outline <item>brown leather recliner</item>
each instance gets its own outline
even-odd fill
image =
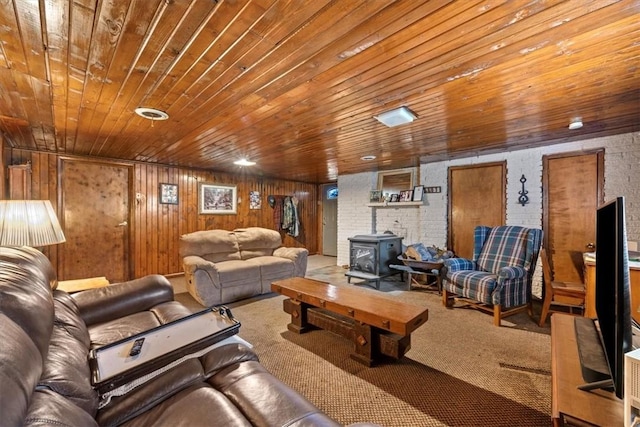
[[[173,299],[173,290],[165,277],[157,275],[70,295],[63,291],[55,290],[57,283],[54,271],[46,257],[33,248],[0,248],[0,412],[2,426],[58,425],[63,426],[197,426],[335,426],[339,425],[307,400],[266,371],[252,350],[238,343],[220,346],[200,358],[190,359],[119,397],[113,397],[109,404],[99,409],[99,397],[91,384],[88,354],[92,346],[100,346],[182,317],[191,312]]]

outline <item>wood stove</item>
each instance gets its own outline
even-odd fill
[[[370,234],[368,235],[357,235],[348,239],[350,242],[350,264],[349,271],[345,274],[348,278],[348,283],[352,277],[374,282],[376,289],[379,289],[381,278],[400,272],[389,267],[391,266],[402,252],[402,238],[393,234]]]

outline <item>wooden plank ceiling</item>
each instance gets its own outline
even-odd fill
[[[640,131],[640,1],[400,0],[7,0],[0,2],[0,126],[8,146],[64,154],[148,162],[229,172],[240,171],[232,162],[243,157],[258,163],[245,173],[317,183],[334,181],[339,174],[400,168],[437,160]],[[407,106],[419,117],[412,123],[387,129],[372,117],[399,106]],[[167,121],[150,121],[134,114],[135,107],[157,108],[170,114]],[[583,129],[569,131],[568,122],[577,115],[585,121]],[[365,155],[377,156],[372,162],[360,160]]]

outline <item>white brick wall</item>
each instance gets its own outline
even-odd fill
[[[348,238],[359,234],[369,234],[374,232],[373,219],[373,212],[367,205],[369,202],[369,191],[373,189],[377,186],[377,174],[373,173],[359,173],[361,174],[344,175],[338,177],[338,187],[339,191],[337,220],[338,224],[337,249],[337,265],[349,265],[349,243]]]
[[[627,234],[629,240],[640,241],[640,133],[635,133],[607,138],[608,142],[605,154],[605,200],[609,201],[618,196],[625,196]]]
[[[405,245],[420,241],[420,236],[419,207],[415,206],[409,206],[407,207],[395,207],[375,208],[375,232],[382,233],[386,231],[390,231],[399,236],[403,237],[403,244]]]
[[[507,224],[542,228],[542,156],[551,154],[605,148],[605,201],[621,195],[626,198],[627,230],[629,240],[640,240],[640,191],[638,183],[640,179],[640,133],[626,134],[523,150],[434,163],[421,164],[420,169],[420,183],[426,186],[442,186],[442,193],[426,193],[424,205],[420,207],[388,208],[367,208],[369,191],[377,185],[376,172],[341,176],[338,180],[339,191],[338,228],[338,265],[345,265],[349,263],[347,238],[354,235],[390,230],[404,237],[403,243],[408,244],[420,241],[428,245],[446,246],[447,234],[447,187],[448,167],[507,160]],[[524,173],[526,180],[525,187],[528,192],[529,203],[523,206],[518,203],[518,196],[522,186],[519,180]],[[538,280],[533,292],[540,296],[541,288]]]

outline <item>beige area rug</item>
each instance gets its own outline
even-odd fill
[[[504,328],[493,327],[491,315],[464,308],[447,309],[442,306],[439,294],[417,287],[408,292],[398,276],[383,281],[380,291],[364,284],[347,284],[342,267],[326,266],[308,271],[307,276],[342,286],[358,286],[371,292],[383,292],[390,297],[429,308],[429,320],[412,334],[412,346],[402,360],[369,368],[349,359],[354,346],[346,339],[319,329],[300,335],[287,331],[289,317],[282,309],[283,296],[270,294],[226,305],[241,322],[240,336],[252,343],[264,366],[277,377],[298,391],[331,417],[344,424],[362,421],[371,421],[387,427],[432,426],[546,426],[550,424],[551,393],[549,328],[540,328],[525,314],[513,316]],[[203,308],[185,292],[175,298],[195,309]]]

